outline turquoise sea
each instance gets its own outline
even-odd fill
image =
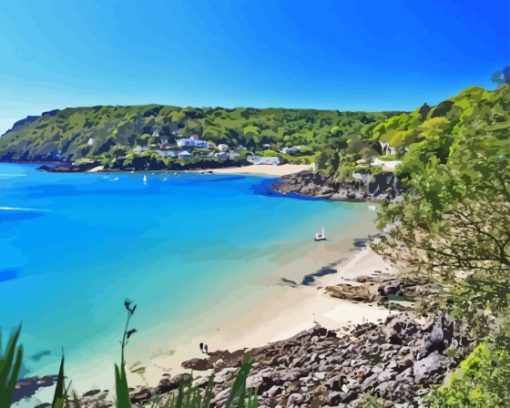
[[[59,174],[36,171],[36,165],[0,164],[0,324],[3,334],[23,322],[22,340],[25,350],[24,376],[55,373],[62,348],[66,354],[68,366],[79,376],[78,366],[104,356],[111,371],[111,361],[117,359],[124,318],[123,300],[129,296],[139,305],[133,322],[145,342],[158,333],[170,333],[194,322],[195,317],[214,309],[220,298],[224,304],[231,298],[231,313],[236,311],[236,298],[242,297],[243,290],[278,284],[280,277],[275,271],[282,267],[282,259],[302,257],[317,244],[312,241],[313,234],[324,225],[330,239],[326,244],[333,248],[352,239],[356,229],[373,217],[366,205],[294,198],[271,193],[270,186],[274,178],[237,175],[205,175],[189,173],[97,173]],[[206,319],[213,323],[216,316],[212,312]]]

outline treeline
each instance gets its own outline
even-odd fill
[[[390,117],[393,113],[344,112],[303,109],[205,108],[186,108],[158,105],[138,106],[102,106],[82,108],[70,108],[48,112],[39,117],[30,117],[19,122],[0,138],[0,160],[63,160],[72,161],[84,158],[101,159],[106,162],[131,154],[135,146],[155,146],[164,143],[173,144],[177,138],[196,134],[213,145],[223,144],[246,147],[250,152],[261,151],[269,146],[273,149],[296,146],[308,146],[308,153],[314,153],[332,141],[363,127],[371,126]]]

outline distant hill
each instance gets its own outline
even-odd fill
[[[220,108],[186,108],[158,105],[136,106],[101,106],[63,109],[45,113],[38,117],[29,117],[18,122],[0,138],[0,160],[48,161],[53,160],[74,161],[80,159],[99,159],[107,163],[129,155],[136,155],[135,146],[141,146],[148,149],[159,149],[163,146],[173,146],[177,138],[197,135],[210,143],[213,148],[219,144],[226,144],[231,147],[244,146],[250,151],[269,151],[269,155],[285,147],[304,146],[303,153],[310,156],[331,139],[357,128],[372,126],[390,117],[393,113],[344,112],[306,109],[287,109],[271,108],[265,109],[243,108],[228,109]]]

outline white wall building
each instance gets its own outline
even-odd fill
[[[203,140],[199,140],[189,137],[191,138],[186,138],[178,139],[177,141],[177,145],[181,148],[185,147],[192,148],[208,148],[209,146],[208,142]]]
[[[182,159],[190,159],[192,158],[192,154],[190,152],[186,151],[182,151],[178,153],[178,157]]]
[[[252,156],[247,157],[247,161],[255,165],[280,165],[282,164],[282,160],[278,157],[270,157]]]

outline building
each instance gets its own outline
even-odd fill
[[[178,157],[181,159],[186,159],[184,160],[190,159],[194,156],[189,152],[184,150],[178,153]]]
[[[177,153],[173,150],[157,150],[158,153],[164,157],[168,157],[172,158],[177,157]]]
[[[219,159],[223,160],[228,159],[228,154],[225,152],[216,152],[218,153],[214,153],[213,157],[217,159]]]
[[[241,156],[241,154],[236,152],[229,152],[228,154],[228,158],[231,160],[235,160],[240,158]]]
[[[255,165],[280,165],[282,164],[282,160],[278,157],[270,157],[252,156],[247,157],[247,161]]]
[[[222,152],[226,152],[229,148],[230,147],[226,144],[218,144],[217,146],[218,150]]]
[[[178,139],[177,141],[177,145],[181,148],[187,147],[188,148],[208,148],[209,146],[208,142],[203,140],[197,139],[190,137],[191,138],[186,138]]]
[[[87,142],[88,147],[89,146],[93,146],[95,142],[95,139],[93,138],[89,138]]]

